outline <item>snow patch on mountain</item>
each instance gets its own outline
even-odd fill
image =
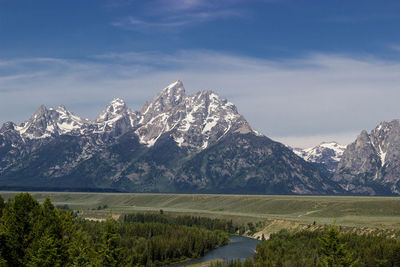
[[[251,133],[260,136],[258,132],[254,131],[232,103],[219,97],[216,93],[207,90],[191,95],[186,95],[183,83],[177,80],[166,87],[154,97],[151,102],[146,102],[140,111],[132,111],[121,98],[114,98],[97,117],[94,121],[82,118],[70,112],[63,106],[48,109],[43,105],[34,113],[30,119],[19,126],[14,127],[21,137],[25,139],[38,139],[49,138],[61,135],[97,135],[102,136],[99,144],[111,137],[120,136],[129,131],[135,132],[138,136],[141,143],[149,147],[153,146],[164,133],[170,135],[180,147],[186,147],[190,149],[201,150],[213,144],[231,132],[238,132],[244,134]]]
[[[234,131],[246,124],[249,133],[253,131],[245,120],[237,111],[236,107],[231,103],[221,98],[215,93],[211,91],[202,91],[192,95],[186,95],[182,81],[176,81],[165,88],[158,94],[155,97],[151,103],[147,103],[143,106],[139,115],[139,128],[135,131],[139,136],[140,142],[148,146],[152,146],[162,134],[169,132],[177,144],[182,147],[186,147],[196,149],[204,149],[216,142],[233,128]]]
[[[52,136],[59,135],[68,134],[74,131],[78,131],[81,135],[82,134],[81,130],[83,129],[85,125],[89,123],[89,121],[85,119],[81,118],[66,110],[65,106],[60,106],[55,109],[51,108],[47,109],[43,104],[32,116],[29,120],[23,123],[19,126],[15,126],[14,129],[19,133],[22,138],[29,139],[40,139],[47,138]]]
[[[336,168],[341,159],[346,148],[346,146],[338,144],[338,143],[333,141],[331,142],[324,142],[314,147],[305,149],[297,148],[292,149],[295,154],[302,158],[306,161],[325,165],[328,171],[333,172]]]
[[[126,106],[125,102],[121,99],[117,98],[115,98],[108,104],[103,112],[96,118],[96,122],[103,122],[113,120],[121,116],[121,114],[125,109],[126,111]]]
[[[380,158],[381,162],[381,166],[384,166],[385,165],[385,161],[387,152],[384,152],[381,145],[379,145],[379,150],[378,154]]]

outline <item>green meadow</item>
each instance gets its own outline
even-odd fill
[[[30,192],[37,199],[42,202],[48,195],[56,206],[67,206],[71,209],[79,211],[79,215],[88,218],[103,218],[111,213],[116,216],[126,213],[143,212],[157,212],[162,211],[171,214],[185,214],[222,218],[229,218],[242,222],[251,221],[255,222],[262,221],[271,221],[299,224],[315,224],[319,225],[335,223],[339,225],[353,227],[366,227],[392,229],[400,229],[400,197],[360,197],[338,196],[281,196],[259,195],[214,195],[192,194],[133,194],[111,193],[86,193],[64,192]],[[0,193],[6,200],[19,192],[14,192],[4,191]]]

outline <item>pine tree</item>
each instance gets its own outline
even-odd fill
[[[348,253],[345,247],[345,244],[340,241],[340,236],[338,227],[334,226],[330,226],[325,232],[321,239],[322,247],[321,249],[322,257],[319,264],[322,266],[335,267],[339,267],[343,266],[350,267],[355,265],[357,261],[352,259],[352,254]]]
[[[51,202],[49,197],[47,197],[41,206],[32,228],[32,233],[33,239],[26,251],[26,260],[30,266],[58,266],[62,263],[68,261],[67,249],[63,245],[63,234],[62,223],[60,215]]]
[[[9,266],[7,262],[4,258],[3,259],[1,255],[0,257],[0,267],[8,267]]]
[[[75,233],[74,237],[69,248],[69,253],[71,257],[71,266],[77,267],[92,266],[93,258],[95,258],[94,254],[88,240],[85,235],[81,229],[80,229],[75,232]]]
[[[6,249],[6,236],[4,232],[0,232],[0,267],[5,266],[7,266],[7,260],[3,258],[2,254],[7,254],[7,251],[2,251]],[[5,207],[5,203],[4,200],[0,194],[0,219],[1,219],[4,207]]]
[[[243,264],[243,267],[253,267],[254,265],[253,266],[253,262],[250,258],[246,258],[246,259]]]
[[[30,255],[27,265],[30,266],[45,267],[60,266],[65,265],[65,262],[62,262],[60,255],[60,252],[58,248],[58,242],[50,234],[46,233],[46,234],[41,236],[36,242],[36,247],[32,252],[34,253],[29,253]]]
[[[116,222],[110,217],[105,223],[105,229],[103,235],[103,245],[100,254],[101,259],[100,260],[102,266],[112,267],[117,266],[122,266],[121,261],[121,248],[119,247],[119,243],[120,237],[117,230]]]
[[[0,194],[0,219],[2,216],[3,210],[5,206],[5,204],[4,200]]]
[[[2,255],[0,257],[7,261],[10,266],[23,266],[26,262],[26,250],[33,240],[32,230],[35,220],[40,209],[39,203],[28,193],[22,193],[17,195],[12,199],[7,202],[3,211],[3,215],[0,220],[0,240],[2,246],[1,251]]]

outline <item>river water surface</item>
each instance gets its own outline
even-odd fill
[[[226,261],[237,259],[239,258],[243,261],[249,257],[253,257],[255,252],[256,245],[262,241],[249,238],[237,236],[230,236],[232,242],[222,247],[220,247],[206,253],[204,257],[197,259],[178,264],[171,265],[169,266],[177,267],[204,262],[217,259],[222,259]]]

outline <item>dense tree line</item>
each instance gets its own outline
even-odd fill
[[[203,228],[210,230],[220,230],[229,233],[237,233],[241,229],[241,225],[234,224],[232,220],[226,220],[196,216],[187,216],[189,215],[173,217],[165,215],[161,209],[159,214],[149,214],[141,213],[129,214],[121,216],[120,220],[124,222],[136,222],[147,223],[156,222],[171,225],[178,225],[195,226]]]
[[[213,266],[238,267],[248,267],[291,266],[295,267],[314,266],[335,267],[344,266],[348,267],[353,266],[361,267],[372,266],[384,266],[393,267],[400,266],[400,241],[392,238],[368,234],[360,235],[353,233],[340,233],[339,228],[334,226],[329,226],[326,230],[310,231],[306,230],[298,232],[290,232],[284,229],[278,233],[271,235],[270,239],[263,242],[257,245],[256,252],[253,259],[247,259],[244,263],[238,260],[225,263],[217,263]]]
[[[42,205],[27,193],[21,193],[10,199],[5,203],[0,196],[0,266],[158,266],[175,261],[202,256],[207,251],[227,243],[229,239],[225,232],[218,230],[210,230],[195,224],[189,225],[177,223],[169,224],[165,222],[144,222],[124,220],[116,221],[109,219],[105,222],[96,222],[81,220],[68,211],[55,208],[48,197]]]
[[[127,266],[137,264],[141,266],[160,265],[189,258],[195,258],[203,255],[210,250],[228,243],[229,239],[225,232],[219,231],[212,231],[202,228],[194,226],[191,227],[183,225],[169,225],[165,223],[151,222],[142,223],[140,222],[121,222],[116,223],[119,240],[118,244],[121,249],[121,257]],[[80,224],[85,232],[92,238],[91,242],[94,244],[100,243],[99,237],[104,230],[104,224],[100,222],[82,221]]]
[[[17,195],[4,204],[3,198],[0,200],[3,204],[2,215],[0,219],[0,266],[48,266],[79,265],[79,256],[81,254],[78,250],[82,247],[83,243],[82,233],[79,230],[75,219],[70,212],[63,212],[55,208],[51,203],[50,199],[46,199],[43,204],[39,204],[30,194],[25,193]],[[78,255],[77,257],[73,257],[73,255]]]

